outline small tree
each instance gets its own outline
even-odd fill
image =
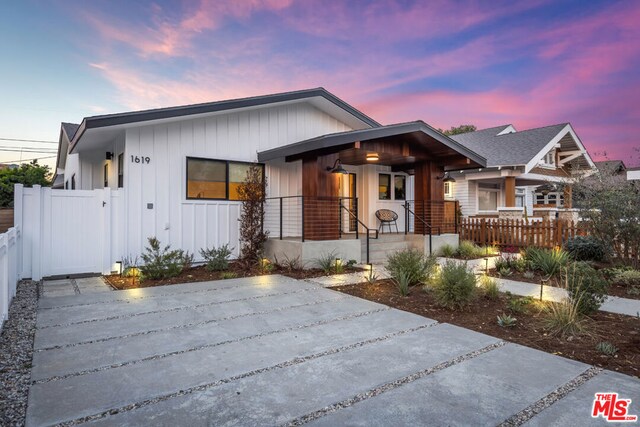
[[[21,167],[0,169],[0,207],[9,207],[13,206],[14,198],[14,185],[18,183],[28,187],[35,185],[49,186],[51,183],[50,179],[51,177],[49,166],[43,165],[39,165],[35,159],[30,163],[19,166]]]
[[[239,219],[240,223],[240,256],[241,260],[247,263],[252,263],[257,261],[263,251],[265,243],[268,237],[268,232],[263,231],[264,214],[264,202],[266,191],[266,181],[264,177],[262,168],[255,166],[251,166],[247,171],[246,177],[245,181],[238,186],[238,194],[239,198],[242,202],[242,212]]]
[[[451,127],[451,128],[447,130],[437,129],[443,134],[448,136],[466,133],[473,132],[477,130],[477,126],[470,124],[462,124],[462,125],[455,127]]]

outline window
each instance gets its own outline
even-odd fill
[[[118,156],[118,188],[123,188],[124,167],[124,153],[120,153]]]
[[[103,180],[104,178],[104,187],[108,187],[108,164],[105,164],[104,167]]]
[[[71,189],[74,190],[76,189],[76,181],[75,174],[73,174],[71,178]]]
[[[453,198],[453,189],[452,182],[445,182],[444,185],[444,192],[445,198]]]
[[[187,158],[187,199],[210,199],[239,200],[238,193],[238,188],[241,183],[245,181],[247,172],[251,166],[257,166],[261,168],[264,178],[264,165],[242,162],[234,162],[219,160],[196,158]]]
[[[555,150],[551,150],[551,151],[547,153],[544,157],[541,162],[544,166],[555,166]]]
[[[406,177],[403,175],[394,175],[394,196],[395,200],[405,200],[406,196]]]
[[[525,196],[526,192],[525,188],[516,188],[515,202],[515,206],[518,207],[525,207]]]
[[[493,189],[478,189],[478,205],[480,211],[496,211],[497,209],[498,191]]]
[[[379,174],[379,200],[391,200],[391,174]]]

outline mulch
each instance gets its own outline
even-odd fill
[[[224,273],[233,273],[237,277],[250,277],[271,274],[279,274],[298,279],[305,279],[326,276],[327,274],[322,270],[317,268],[307,269],[287,269],[278,265],[274,265],[272,270],[268,272],[263,272],[256,268],[248,269],[238,262],[231,262],[228,269],[224,271],[209,271],[203,265],[190,268],[183,271],[180,275],[171,278],[156,280],[146,279],[141,281],[137,278],[131,277],[123,277],[118,274],[104,276],[104,279],[113,287],[118,290],[142,288],[197,282],[202,282],[223,279]],[[363,269],[356,267],[345,267],[342,274],[364,271]]]
[[[335,287],[331,289],[427,317],[438,321],[452,324],[497,337],[509,341],[593,365],[635,376],[640,376],[640,318],[603,312],[598,312],[588,318],[588,333],[582,336],[565,338],[550,335],[545,329],[543,324],[544,312],[536,302],[524,313],[513,313],[508,308],[509,298],[518,298],[501,293],[497,301],[480,296],[466,308],[459,310],[452,310],[438,306],[432,294],[419,287],[413,287],[408,297],[401,296],[393,283],[384,279],[373,284],[365,283]],[[608,341],[618,348],[618,352],[613,356],[605,356],[595,349],[600,341]],[[514,327],[504,328],[497,325],[497,315],[510,314],[518,320]]]

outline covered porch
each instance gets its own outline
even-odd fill
[[[298,165],[300,184],[298,194],[270,194],[265,203],[265,225],[272,239],[307,242],[344,240],[347,236],[357,239],[374,239],[381,233],[391,233],[432,236],[457,232],[457,206],[455,201],[445,200],[444,193],[445,182],[450,180],[447,170],[483,167],[485,159],[438,132],[422,121],[333,134],[258,153],[258,160],[265,163],[274,176],[278,173],[275,169],[285,169],[291,165]],[[394,220],[390,223],[380,221],[380,214],[376,216],[382,210],[392,211]]]

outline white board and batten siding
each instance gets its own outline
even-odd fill
[[[163,243],[195,253],[199,260],[199,249],[228,243],[238,252],[240,202],[233,201],[191,200],[186,199],[186,158],[191,157],[250,162],[257,161],[257,152],[326,134],[350,130],[349,126],[308,104],[299,103],[224,114],[128,129],[126,133],[124,186],[126,190],[125,251],[121,256],[134,256],[141,253],[149,236],[156,236]],[[301,163],[270,162],[266,170],[269,196],[301,195]],[[149,164],[132,163],[131,156],[150,157]]]

